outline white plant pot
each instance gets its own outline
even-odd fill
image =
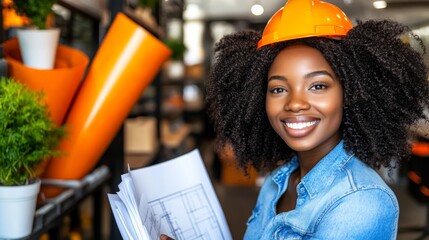
[[[53,28],[51,29],[45,29],[41,30],[35,29],[17,29],[17,36],[20,48],[22,59],[24,64],[30,67],[40,69],[53,69],[55,61],[56,51],[58,46],[60,34],[60,28]]]
[[[22,238],[31,234],[36,207],[37,200],[37,196],[40,190],[41,180],[39,179],[32,184],[19,186],[0,186],[0,239],[9,239]]]

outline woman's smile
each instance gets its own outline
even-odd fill
[[[300,116],[299,117],[289,118],[282,120],[283,123],[285,127],[286,132],[293,137],[303,137],[307,135],[313,131],[317,126],[317,124],[321,121],[317,119]]]

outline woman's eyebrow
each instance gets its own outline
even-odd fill
[[[325,70],[319,70],[321,71],[317,71],[311,72],[305,75],[305,78],[310,78],[315,77],[321,75],[326,75],[332,78],[333,79],[335,79],[333,75],[327,71]]]
[[[335,79],[333,75],[327,71],[325,70],[319,70],[321,71],[316,71],[308,73],[303,77],[307,79],[310,78],[315,77],[321,75],[326,75],[333,79]],[[279,75],[273,75],[268,78],[268,81],[273,80],[282,80],[287,81],[287,77]]]
[[[286,80],[288,79],[284,76],[278,75],[272,75],[274,76],[270,76],[268,79],[268,81],[275,80]]]

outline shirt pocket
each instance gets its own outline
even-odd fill
[[[299,233],[295,231],[289,226],[286,225],[284,226],[279,227],[274,231],[273,235],[273,239],[278,240],[297,240],[310,239],[304,237],[303,234]]]

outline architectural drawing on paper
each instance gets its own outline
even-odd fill
[[[204,190],[203,186],[200,184],[193,187],[186,189],[177,192],[161,198],[153,200],[148,203],[155,217],[157,223],[155,227],[168,226],[169,229],[162,229],[165,233],[169,232],[173,234],[176,240],[214,240],[225,239],[222,233],[221,228],[208,199]],[[159,236],[151,236],[155,239],[159,239]]]

